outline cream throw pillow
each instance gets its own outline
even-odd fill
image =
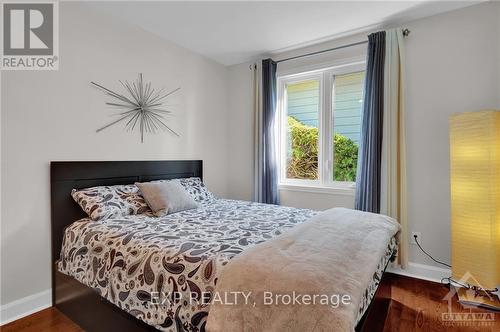
[[[140,183],[134,183],[140,190],[145,200],[155,215],[159,217],[169,214],[195,208],[199,206],[190,194],[184,189],[179,180],[173,180],[169,181]]]

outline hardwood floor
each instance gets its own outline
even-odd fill
[[[11,332],[15,331],[32,332],[45,332],[49,331],[60,332],[72,332],[83,331],[79,326],[74,323],[68,318],[56,309],[52,307],[23,318],[0,327],[1,332]]]
[[[391,302],[388,315],[385,320],[384,332],[405,331],[436,331],[443,332],[447,331],[468,332],[479,331],[483,332],[496,331],[500,331],[500,312],[495,312],[484,309],[475,308],[471,309],[465,308],[459,303],[456,295],[452,296],[449,307],[448,301],[444,300],[450,290],[447,287],[437,283],[400,276],[392,274],[388,274],[388,282],[392,284],[391,293]],[[454,315],[456,320],[452,321],[449,319],[453,317],[450,313],[489,313],[489,316],[482,316],[483,321],[472,321],[472,317],[478,318],[481,316],[463,315],[465,316]]]
[[[391,303],[386,317],[372,317],[374,327],[380,325],[381,321],[385,320],[383,332],[394,332],[401,331],[406,332],[437,331],[442,332],[455,331],[459,332],[492,331],[500,331],[500,313],[479,309],[466,309],[458,303],[456,295],[452,297],[450,304],[452,313],[490,313],[490,316],[481,316],[485,318],[493,318],[493,320],[474,321],[470,320],[471,316],[464,316],[465,320],[449,322],[442,319],[450,318],[448,303],[444,298],[449,292],[448,288],[440,284],[391,274],[387,274],[386,282],[391,284]],[[21,331],[28,332],[62,331],[66,332],[82,331],[80,328],[55,308],[50,308],[0,327],[1,332]],[[475,316],[476,320],[480,316]]]

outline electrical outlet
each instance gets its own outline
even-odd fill
[[[411,235],[411,244],[416,245],[417,245],[416,241],[415,240],[415,236],[417,236],[419,243],[422,244],[422,241],[421,232],[412,232]]]

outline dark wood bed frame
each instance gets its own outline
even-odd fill
[[[90,288],[82,284],[73,278],[57,271],[56,263],[59,259],[65,227],[77,220],[87,216],[74,201],[70,195],[71,190],[96,186],[126,184],[164,179],[192,177],[202,177],[203,165],[201,160],[186,160],[182,161],[65,161],[51,162],[51,227],[52,255],[51,263],[52,267],[52,304],[59,310],[84,329],[88,331],[108,331],[112,330],[129,331],[156,331],[155,328],[137,319],[106,300]],[[390,300],[390,286],[381,283],[376,295],[366,313],[356,327],[356,331],[381,331]]]

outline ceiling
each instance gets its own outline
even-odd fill
[[[261,55],[279,52],[334,38],[344,34],[378,26],[398,24],[475,4],[479,1],[351,1],[305,2],[288,1],[266,2],[248,1],[219,2],[203,1],[199,2],[141,1],[129,2],[111,1],[86,3],[87,5],[135,24],[150,32],[225,65],[231,65],[253,60]]]

